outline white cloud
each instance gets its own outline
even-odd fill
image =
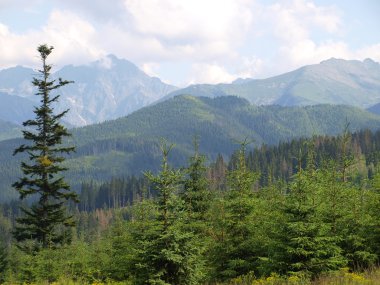
[[[111,69],[113,66],[113,62],[111,58],[107,56],[103,56],[105,57],[99,58],[101,59],[97,61],[98,66],[101,68],[107,69]]]
[[[255,57],[239,57],[235,63],[228,70],[223,63],[196,63],[192,65],[188,84],[201,83],[210,83],[214,84],[223,83],[230,83],[238,78],[252,78],[257,77],[261,70],[263,66],[262,60]]]
[[[304,39],[296,43],[291,46],[286,46],[282,47],[279,51],[278,57],[282,59],[282,63],[288,68],[292,69],[301,66],[313,63],[317,63],[326,59],[334,57],[345,58],[351,58],[351,53],[348,49],[347,45],[343,42],[326,42],[317,44],[313,41],[309,39]]]
[[[67,62],[69,58],[74,64],[82,64],[95,59],[104,54],[97,44],[97,36],[96,29],[88,22],[82,19],[75,14],[68,11],[53,11],[49,19],[48,25],[43,28],[41,37],[46,37],[48,42],[57,47],[54,53],[55,58],[58,64],[65,62]]]
[[[251,22],[251,11],[247,9],[249,1],[233,0],[183,0],[179,1],[165,0],[126,0],[125,5],[126,9],[131,16],[136,29],[140,33],[160,38],[169,42],[175,40],[177,44],[181,39],[185,42],[192,41],[215,41],[237,39]]]
[[[233,81],[236,77],[228,72],[225,68],[216,64],[198,63],[192,65],[192,71],[190,77],[190,84],[197,83],[210,83],[214,84],[219,83],[227,83]]]
[[[176,62],[185,62],[192,67],[180,74],[188,74],[188,78],[183,78],[180,82],[229,82],[238,77],[262,77],[276,74],[294,69],[306,64],[316,63],[331,57],[352,58],[362,59],[368,57],[380,60],[379,42],[353,50],[344,37],[344,26],[340,10],[334,6],[320,6],[309,0],[286,0],[270,5],[258,0],[114,0],[112,4],[104,0],[84,1],[69,0],[65,1],[51,0],[55,9],[47,16],[44,26],[18,34],[0,20],[0,51],[2,55],[0,69],[17,64],[30,65],[37,65],[38,58],[34,49],[43,42],[56,47],[51,60],[57,67],[67,64],[82,64],[101,58],[110,53],[130,60],[140,66],[147,74],[158,76],[164,65],[173,67]],[[14,7],[15,3],[26,3],[26,0],[10,1],[0,0],[0,7]],[[30,0],[34,3],[43,4],[45,0]],[[164,71],[168,80],[170,72]]]
[[[263,64],[264,66],[263,60],[256,57],[242,57],[239,61],[239,63],[237,67],[236,72],[235,78],[239,77],[240,78],[254,78],[258,76],[261,72],[263,69]]]
[[[175,60],[186,58],[196,61],[205,59],[210,60],[217,58],[234,56],[234,51],[235,47],[241,44],[244,39],[245,33],[249,29],[252,19],[252,15],[249,5],[250,1],[242,0],[183,0],[179,1],[165,0],[125,0],[125,10],[130,17],[129,23],[132,25],[133,33],[140,38],[145,40],[149,39],[161,43],[158,47],[158,57],[162,56],[163,49],[167,54],[164,58]],[[156,52],[153,48],[152,53]]]
[[[330,34],[338,33],[341,28],[341,20],[338,10],[332,6],[328,7],[318,7],[313,3],[306,0],[292,0],[294,1],[284,3],[282,2],[269,6],[265,13],[266,18],[269,18],[274,28],[274,35],[285,42],[293,43],[300,40],[310,37],[313,32],[317,29]]]
[[[53,11],[50,15],[47,24],[38,30],[30,30],[22,34],[12,33],[7,26],[0,23],[0,41],[2,44],[0,47],[1,54],[5,55],[1,63],[2,67],[6,67],[16,65],[21,63],[30,66],[34,66],[38,63],[38,58],[35,51],[37,46],[44,43],[54,46],[55,50],[51,59],[57,65],[61,65],[70,63],[75,64],[83,64],[100,57],[104,53],[96,43],[96,32],[93,26],[69,11]]]
[[[141,67],[141,68],[144,72],[150,76],[159,77],[158,73],[155,71],[159,68],[159,64],[155,62],[145,62]]]
[[[368,58],[370,58],[379,62],[380,62],[380,43],[376,44],[364,47],[354,52],[354,58],[360,59],[362,60]]]
[[[341,28],[341,17],[339,12],[335,6],[317,6],[312,2],[308,0],[294,0],[292,4],[292,8],[294,15],[301,18],[303,25],[313,25],[320,28],[329,33],[334,33],[338,32]]]
[[[267,32],[272,34],[277,43],[278,47],[272,59],[272,63],[267,63],[265,72],[269,73],[268,69],[275,73],[286,72],[304,65],[316,63],[331,57],[349,58],[351,54],[348,45],[339,38],[342,33],[342,20],[339,10],[333,6],[316,6],[313,2],[306,0],[291,0],[277,3],[271,6],[263,7],[262,19],[261,26],[267,25],[271,28]]]

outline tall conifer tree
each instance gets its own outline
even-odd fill
[[[199,146],[197,136],[194,139],[194,155],[190,157],[189,162],[189,166],[185,170],[186,177],[184,181],[184,187],[182,195],[181,195],[185,203],[185,207],[188,213],[189,219],[191,223],[191,227],[196,227],[196,231],[205,226],[206,214],[208,210],[210,203],[210,192],[208,188],[208,182],[206,176],[205,156],[199,153]]]
[[[225,219],[220,224],[224,226],[222,238],[214,245],[211,255],[215,269],[215,277],[222,280],[236,277],[254,271],[257,259],[257,249],[252,238],[254,229],[252,227],[252,215],[255,203],[253,190],[254,184],[258,178],[258,174],[249,170],[246,164],[246,146],[250,143],[246,140],[240,143],[241,145],[237,157],[237,161],[234,169],[229,172],[227,181],[229,188],[224,201],[225,209],[225,218],[222,214],[218,219]]]
[[[34,108],[35,119],[25,121],[23,125],[29,129],[22,132],[27,143],[15,149],[14,154],[25,152],[29,155],[29,161],[20,163],[24,176],[12,185],[20,193],[20,199],[30,198],[37,201],[29,208],[22,208],[23,216],[17,219],[17,223],[14,233],[15,240],[22,241],[31,240],[36,242],[33,246],[47,248],[64,242],[68,236],[68,228],[74,225],[73,218],[66,213],[65,203],[69,200],[77,201],[77,195],[71,191],[69,186],[64,180],[60,173],[67,169],[60,164],[65,160],[63,154],[74,151],[74,147],[61,146],[63,138],[70,135],[65,127],[60,124],[60,120],[69,110],[54,115],[53,103],[58,101],[59,95],[51,97],[51,92],[72,82],[59,78],[58,82],[49,78],[52,66],[47,64],[47,58],[54,48],[46,45],[41,45],[37,48],[42,62],[42,67],[37,78],[33,78],[32,84],[38,89],[36,95],[40,97],[40,106]]]
[[[336,270],[346,265],[346,261],[342,255],[342,251],[338,244],[338,238],[332,234],[331,223],[322,220],[318,211],[319,200],[321,178],[315,167],[315,159],[314,144],[307,144],[306,169],[301,168],[303,159],[302,150],[300,150],[298,160],[298,171],[289,187],[290,192],[287,196],[283,211],[287,220],[283,226],[280,244],[281,249],[278,249],[278,254],[279,260],[275,260],[280,272],[295,275],[304,275],[308,277],[314,277],[323,272],[332,270]],[[281,258],[281,251],[283,255]]]
[[[183,201],[179,198],[177,194],[183,180],[181,172],[170,168],[167,161],[168,155],[172,147],[163,143],[161,147],[163,155],[163,160],[160,172],[156,176],[150,173],[146,173],[147,177],[157,191],[157,198],[155,204],[157,213],[153,220],[149,223],[147,221],[143,231],[139,231],[131,232],[135,240],[135,246],[136,256],[134,273],[135,277],[134,284],[186,285],[197,284],[203,276],[202,267],[203,265],[199,258],[200,250],[197,245],[194,235],[183,224],[184,220]]]

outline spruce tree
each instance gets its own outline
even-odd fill
[[[378,264],[380,264],[380,210],[379,212],[380,206],[380,173],[377,173],[371,183],[372,192],[371,190],[371,196],[368,203],[368,211],[371,216],[371,221],[367,223],[367,230],[366,234],[368,238],[370,246],[371,246],[372,252],[376,254]]]
[[[227,181],[229,188],[224,201],[225,212],[225,216],[220,214],[220,218],[224,220],[221,224],[224,226],[222,238],[215,243],[212,250],[212,263],[214,263],[215,278],[223,280],[246,274],[255,270],[256,264],[258,258],[255,243],[252,238],[254,230],[252,226],[252,216],[255,204],[253,187],[258,178],[258,174],[249,170],[246,165],[246,159],[245,152],[248,143],[246,139],[241,145],[240,149],[237,156],[237,161],[234,169],[229,172]]]
[[[298,173],[294,176],[292,181],[289,186],[290,193],[287,196],[283,211],[287,220],[282,228],[282,232],[279,253],[277,256],[280,259],[274,261],[279,266],[278,270],[282,273],[301,275],[305,275],[309,277],[315,277],[320,273],[339,269],[345,265],[346,261],[342,255],[342,249],[338,246],[339,238],[332,234],[332,227],[331,223],[323,220],[318,211],[318,205],[324,201],[318,201],[322,179],[315,168],[315,158],[314,147],[310,142],[307,148],[306,169],[302,169],[302,151],[300,150],[298,169]]]
[[[198,230],[202,231],[201,228],[205,227],[206,216],[210,203],[210,193],[206,176],[205,156],[199,153],[199,145],[196,137],[194,140],[194,155],[190,157],[189,162],[189,166],[185,170],[185,174],[184,187],[183,192],[181,196],[185,203],[185,207],[188,213],[189,222],[191,223],[191,227],[196,231]]]
[[[178,285],[185,284],[197,284],[202,276],[202,264],[199,259],[200,251],[198,247],[193,233],[189,232],[187,228],[184,224],[184,218],[183,203],[177,194],[181,185],[182,177],[181,172],[171,169],[168,164],[167,159],[171,147],[162,144],[163,159],[162,168],[158,175],[147,173],[147,177],[157,191],[158,196],[155,203],[156,213],[154,217],[149,221],[142,221],[145,226],[136,231],[131,231],[134,238],[135,256],[134,284],[174,284]]]
[[[67,169],[61,165],[65,159],[63,155],[74,151],[74,147],[61,146],[63,138],[70,135],[65,127],[59,121],[69,111],[67,110],[55,115],[53,105],[59,100],[59,95],[51,96],[51,92],[72,82],[60,79],[58,81],[50,79],[52,66],[47,63],[47,59],[54,48],[46,45],[41,45],[37,48],[42,62],[42,69],[38,71],[40,76],[33,78],[32,84],[38,89],[36,96],[40,96],[40,106],[34,108],[35,119],[24,121],[23,125],[29,128],[22,133],[27,143],[15,149],[14,154],[26,152],[29,157],[29,161],[20,163],[24,176],[12,185],[19,192],[21,200],[28,198],[34,202],[30,208],[22,207],[23,216],[17,219],[14,236],[18,242],[31,240],[34,248],[46,248],[63,243],[69,236],[69,228],[74,226],[74,221],[66,212],[65,202],[70,200],[77,201],[77,195],[72,191],[60,173]]]

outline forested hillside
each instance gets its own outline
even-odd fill
[[[306,167],[307,163],[306,153],[309,139],[294,139],[288,142],[283,142],[277,145],[265,145],[248,150],[246,154],[246,167],[259,175],[256,182],[256,187],[266,187],[279,182],[289,182],[296,173],[299,166]],[[102,208],[116,208],[128,205],[138,197],[148,186],[148,181],[141,175],[125,177],[114,177],[99,184],[95,178],[83,183],[80,189],[80,198],[79,209],[86,211],[92,211]],[[351,180],[361,184],[367,179],[373,179],[380,167],[380,131],[374,132],[367,130],[353,133],[347,141],[345,157],[350,161]],[[224,158],[220,154],[213,160],[206,160],[207,167],[206,176],[209,181],[209,186],[214,190],[226,190],[227,171],[234,169],[238,159],[238,152],[233,152],[231,156]],[[315,152],[315,167],[322,167],[330,159],[337,161],[342,160],[341,145],[341,138],[326,136],[317,136],[313,137]],[[153,191],[150,195],[156,195]]]
[[[325,134],[332,135],[340,133],[348,121],[350,125],[350,130],[354,131],[366,128],[373,130],[379,129],[380,123],[380,117],[357,108],[345,106],[322,105],[301,107],[260,106],[250,105],[247,100],[231,96],[227,97],[212,98],[185,96],[179,96],[166,101],[140,110],[126,117],[100,124],[93,125],[72,130],[72,141],[68,141],[77,147],[77,152],[69,157],[66,162],[69,169],[66,175],[74,187],[78,188],[80,183],[92,180],[99,181],[109,180],[113,177],[126,177],[132,175],[141,175],[142,171],[148,170],[157,171],[160,164],[160,140],[164,138],[176,145],[171,154],[170,159],[174,166],[184,165],[193,148],[192,143],[194,136],[198,136],[200,140],[200,151],[206,155],[211,162],[220,154],[226,158],[232,154],[237,142],[246,138],[254,140],[254,145],[259,146],[263,144],[272,145],[287,141],[293,138]],[[20,144],[20,140],[0,141],[1,200],[13,197],[13,190],[9,187],[19,172],[19,164],[22,157],[12,157],[12,153],[16,146]]]
[[[77,222],[73,243],[60,247],[41,250],[32,256],[9,243],[13,219],[19,215],[17,204],[3,204],[0,214],[1,247],[0,252],[4,258],[0,266],[0,278],[9,282],[75,282],[79,284],[114,282],[120,284],[146,284],[150,279],[172,284],[309,284],[312,279],[330,280],[334,284],[376,284],[379,279],[376,272],[356,273],[351,272],[371,268],[379,262],[380,250],[378,226],[380,219],[378,210],[380,203],[379,188],[380,132],[361,131],[354,134],[344,132],[337,137],[318,136],[311,139],[299,139],[273,146],[264,146],[248,152],[249,141],[242,141],[228,161],[220,156],[207,167],[204,156],[195,149],[181,170],[170,165],[171,146],[164,143],[160,146],[163,153],[161,168],[156,174],[147,172],[144,178],[114,179],[100,184],[92,183],[83,184],[80,195],[82,202],[71,209]]]
[[[380,72],[379,1],[257,0],[180,0],[50,1],[0,0],[0,285],[380,285]]]

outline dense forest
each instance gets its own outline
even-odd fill
[[[221,155],[211,162],[201,154],[196,139],[194,151],[183,168],[170,167],[170,156],[176,147],[164,142],[161,144],[162,160],[161,168],[157,173],[145,172],[145,176],[115,177],[107,182],[88,182],[81,184],[79,204],[71,203],[70,210],[76,221],[71,243],[30,253],[20,250],[12,239],[11,231],[19,214],[20,202],[15,201],[1,205],[0,228],[1,233],[0,262],[1,281],[8,283],[56,282],[66,284],[70,280],[80,283],[161,284],[213,284],[217,282],[230,282],[234,284],[276,284],[266,280],[288,280],[289,284],[303,284],[331,272],[345,272],[345,276],[362,278],[359,272],[378,266],[380,254],[380,175],[379,171],[380,149],[380,132],[362,131],[351,134],[346,131],[337,137],[317,136],[310,139],[297,139],[277,145],[251,149],[248,141],[241,141],[235,152],[227,162]]]
[[[210,99],[186,96],[169,100],[178,107],[159,122],[162,112],[144,113],[145,131],[162,135],[157,125],[175,121],[176,116],[184,117],[182,133],[169,131],[168,139],[185,140],[194,147],[186,162],[179,166],[181,155],[189,152],[163,139],[158,143],[144,138],[144,127],[138,124],[123,129],[129,131],[123,135],[113,129],[121,127],[114,122],[83,129],[79,140],[71,139],[71,133],[60,122],[68,110],[55,114],[53,105],[60,97],[49,93],[74,82],[61,79],[50,79],[52,65],[47,64],[47,58],[55,48],[41,44],[37,49],[43,66],[32,81],[41,104],[34,109],[34,118],[24,121],[23,140],[6,141],[3,145],[11,148],[18,159],[8,160],[2,167],[4,177],[11,177],[17,163],[20,167],[17,180],[11,184],[21,199],[5,201],[0,208],[0,283],[9,284],[224,284],[307,284],[325,278],[337,278],[344,282],[378,282],[380,256],[380,132],[362,131],[350,134],[348,123],[340,136],[317,136],[251,149],[251,136],[257,132],[259,141],[263,143],[270,133],[261,131],[269,126],[280,128],[272,119],[282,120],[290,113],[272,105],[270,113],[233,97]],[[132,152],[148,154],[145,161],[131,160],[137,170],[153,161],[154,153],[160,153],[161,165],[147,169],[142,176],[104,175],[100,169],[92,173],[91,179],[79,179],[94,166],[88,161],[105,152],[102,163],[105,168],[124,169],[112,158],[126,159]],[[227,144],[220,144],[221,135],[228,130],[231,137],[239,138],[246,131],[250,135],[236,143],[237,148],[227,163],[223,152],[208,162],[199,139],[213,130],[206,140],[206,148],[225,149]],[[300,125],[315,124],[317,117],[323,117],[327,129],[337,129],[330,124],[336,116],[327,111],[330,106],[294,110],[302,119],[288,130],[297,130]],[[81,181],[79,189],[72,189],[63,174],[70,169],[72,180]],[[378,117],[362,113],[359,117],[376,125]],[[188,136],[195,134],[193,125],[203,126],[200,136],[194,136],[191,144]],[[255,129],[251,125],[255,116],[261,117],[262,125]],[[234,113],[234,120],[216,120],[227,113]],[[76,149],[80,159],[65,163]],[[274,127],[271,134],[277,133],[277,141],[283,138]],[[186,117],[193,118],[195,112],[197,120],[187,121]],[[197,106],[181,104],[184,100]],[[101,138],[94,143],[94,133]],[[133,140],[134,144],[123,144],[127,140]],[[140,128],[139,137],[133,128]],[[174,165],[169,158],[174,154]],[[357,113],[348,107],[347,112]],[[287,137],[287,129],[282,134]]]
[[[201,137],[200,151],[206,155],[209,161],[214,161],[220,154],[227,160],[236,147],[236,139],[248,137],[254,139],[254,144],[248,147],[260,147],[263,143],[269,147],[301,137],[310,137],[314,135],[337,135],[343,128],[348,117],[351,131],[356,131],[367,128],[375,132],[380,124],[380,117],[354,107],[325,105],[299,107],[261,106],[252,105],[244,99],[232,96],[213,98],[185,96],[178,96],[168,100],[140,110],[126,117],[98,124],[70,130],[72,137],[67,139],[67,145],[76,145],[76,152],[69,155],[64,163],[68,169],[65,176],[72,188],[79,192],[82,183],[110,181],[113,177],[126,179],[133,175],[140,176],[143,171],[151,170],[156,173],[160,167],[160,139],[163,137],[176,145],[169,158],[171,165],[178,168],[186,164],[186,160],[192,153],[192,138],[195,134]],[[25,142],[21,139],[0,141],[0,201],[9,201],[17,198],[16,192],[10,186],[21,173],[19,165],[25,156],[12,156],[13,150],[19,145]]]

